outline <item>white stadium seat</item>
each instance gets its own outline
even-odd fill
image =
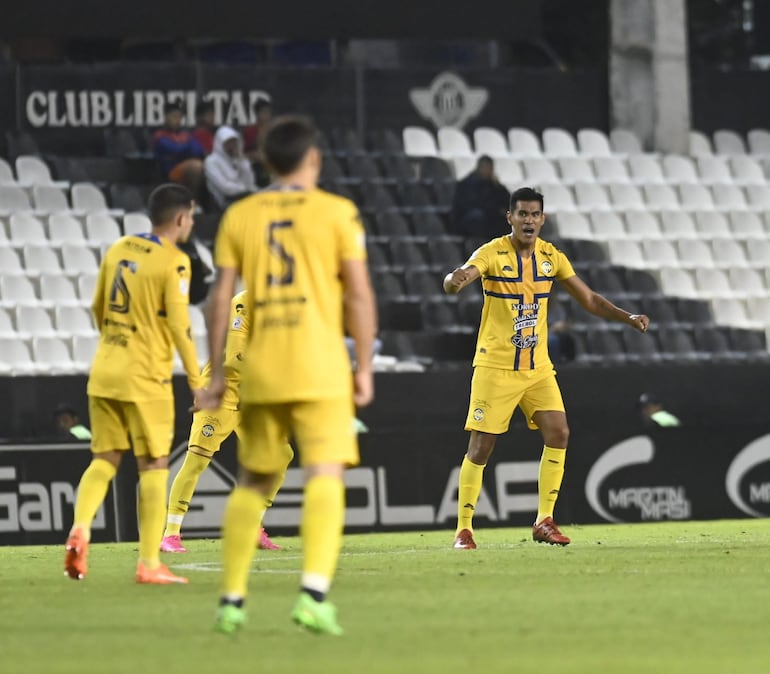
[[[152,230],[152,224],[148,216],[143,213],[132,212],[130,213],[126,213],[123,218],[123,230],[125,235],[132,235],[148,233]]]
[[[0,272],[3,276],[18,275],[24,275],[24,270],[18,255],[14,250],[10,248],[0,247]]]
[[[496,129],[488,127],[480,127],[475,130],[473,135],[475,151],[479,155],[487,155],[493,158],[509,157],[511,153],[508,148],[507,142],[503,133]]]
[[[16,336],[17,335],[10,313],[5,309],[0,308],[0,339],[3,339]]]
[[[106,243],[111,244],[121,237],[120,226],[114,218],[105,213],[91,213],[86,216],[85,228],[87,239],[94,244],[99,245]]]
[[[476,164],[476,160],[471,157],[456,157],[450,160],[454,171],[455,177],[458,181],[466,177],[475,170]]]
[[[60,246],[69,243],[85,245],[86,241],[80,221],[72,215],[64,213],[54,213],[49,217],[48,224],[48,234],[51,245],[56,246]]]
[[[606,211],[612,208],[607,192],[603,186],[596,184],[581,183],[574,186],[577,204],[579,210],[588,212],[597,210]]]
[[[657,211],[670,210],[676,210],[681,208],[681,204],[678,196],[675,190],[672,186],[663,184],[647,184],[643,186],[643,192],[647,206],[651,210]]]
[[[15,307],[23,304],[28,305],[40,305],[33,283],[27,277],[15,275],[11,276],[3,275],[0,279],[0,304],[7,307]]]
[[[731,130],[721,129],[714,132],[713,136],[714,148],[717,154],[722,155],[746,155],[746,146],[743,139],[739,134]]]
[[[730,286],[729,280],[725,271],[717,269],[705,269],[699,268],[694,270],[694,279],[699,295],[705,298],[725,298],[727,299],[737,297]]]
[[[768,180],[765,176],[761,166],[754,157],[746,156],[735,156],[730,158],[730,164],[733,180],[736,184],[743,185],[766,185]]]
[[[96,270],[80,273],[77,279],[77,283],[78,295],[82,303],[88,306],[92,304],[94,294],[98,277]]]
[[[72,204],[74,209],[88,213],[103,212],[109,210],[107,204],[106,199],[102,191],[92,183],[81,182],[73,184],[71,191]]]
[[[757,298],[766,297],[770,295],[764,277],[759,271],[751,269],[744,269],[732,268],[727,270],[728,277],[731,287],[735,293],[746,297]]]
[[[12,214],[9,219],[10,237],[13,243],[20,246],[28,244],[48,245],[48,239],[42,222],[32,214],[24,212]]]
[[[28,344],[25,340],[18,338],[10,338],[8,339],[0,339],[0,367],[11,375],[22,375],[35,374],[40,371],[40,366],[32,360],[30,350]]]
[[[595,212],[590,215],[591,226],[594,238],[601,240],[624,239],[626,238],[625,226],[622,217],[616,212]]]
[[[711,301],[712,312],[716,323],[722,325],[727,325],[732,327],[753,329],[761,327],[760,323],[749,316],[745,303],[736,299],[722,298],[717,298]]]
[[[610,133],[610,144],[614,153],[630,155],[642,155],[644,152],[641,142],[634,132],[626,129],[613,129]]]
[[[598,183],[605,184],[623,184],[632,182],[626,162],[621,157],[598,157],[593,160],[594,172]]]
[[[699,235],[710,238],[729,236],[730,228],[727,218],[723,213],[716,211],[701,211],[693,214],[696,228]]]
[[[688,298],[697,298],[698,294],[692,276],[688,271],[677,268],[662,268],[660,272],[661,287],[664,293],[670,296]]]
[[[566,184],[587,183],[592,183],[596,181],[592,166],[588,159],[581,157],[570,157],[557,160],[561,175],[561,181]]]
[[[770,155],[770,131],[766,129],[753,129],[748,132],[747,137],[749,147],[751,154],[758,155]]]
[[[587,157],[609,157],[612,153],[609,140],[605,133],[599,130],[590,128],[584,128],[577,131],[577,142],[580,154]]]
[[[763,211],[770,211],[770,186],[766,185],[750,185],[746,187],[746,193],[748,197],[749,206],[752,210]]]
[[[703,269],[711,269],[715,267],[715,263],[709,244],[702,240],[698,239],[690,241],[681,241],[678,243],[679,259],[679,265],[684,268]]]
[[[625,213],[627,236],[633,240],[658,239],[663,237],[660,223],[657,217],[652,213],[644,211],[631,211]]]
[[[610,197],[614,208],[625,211],[638,210],[647,210],[647,205],[645,202],[644,197],[639,187],[631,184],[614,184],[609,186]]]
[[[560,237],[568,239],[593,239],[594,237],[590,224],[586,217],[580,213],[565,212],[558,215],[557,222],[557,229]]]
[[[699,180],[694,161],[688,157],[677,155],[668,155],[663,158],[662,162],[664,174],[667,182],[678,185],[685,184],[698,184]]]
[[[55,310],[56,328],[59,333],[65,335],[96,335],[97,331],[93,324],[92,316],[85,308],[74,306],[57,306]]]
[[[521,186],[524,180],[524,176],[520,162],[516,159],[511,157],[499,157],[494,160],[494,170],[500,182],[504,185],[511,191]]]
[[[645,155],[637,155],[628,157],[628,163],[631,175],[633,181],[640,184],[665,184],[667,180],[663,172],[660,160],[656,157]]]
[[[736,269],[746,269],[749,265],[745,248],[742,243],[733,239],[714,239],[709,242],[712,252],[712,256],[716,265],[721,268]]]
[[[561,182],[557,172],[553,164],[550,160],[543,158],[528,158],[521,161],[524,171],[526,180],[530,185],[549,184],[558,184]]]
[[[15,185],[16,183],[10,164],[4,159],[0,157],[0,185]]]
[[[49,304],[53,306],[80,306],[85,304],[78,297],[72,281],[63,275],[46,274],[42,274],[40,278],[40,299],[45,304]],[[90,306],[90,297],[88,303]]]
[[[49,185],[53,183],[49,168],[45,162],[37,157],[29,155],[22,155],[16,158],[15,165],[18,183],[25,185]]]
[[[660,213],[661,228],[664,238],[671,240],[680,240],[699,239],[692,214],[682,211],[671,210],[673,211],[664,211]]]
[[[664,240],[650,240],[641,242],[643,256],[647,267],[652,268],[679,267],[681,266],[675,246],[672,242]]]
[[[35,185],[33,188],[33,199],[36,210],[49,213],[64,212],[68,212],[71,210],[67,198],[66,193],[60,188],[53,185]]]
[[[18,186],[12,185],[0,185],[0,213],[14,213],[20,211],[27,211],[32,209],[31,203],[25,190]]]
[[[679,190],[682,209],[690,211],[714,209],[715,205],[712,195],[708,188],[700,184],[684,184],[679,186]]]
[[[738,185],[716,185],[712,187],[712,193],[715,207],[719,210],[726,211],[744,211],[748,209],[748,204],[743,190]]]
[[[438,155],[438,150],[435,138],[431,132],[423,127],[411,126],[406,126],[402,132],[402,136],[405,154],[408,156],[425,157],[430,156],[434,157]]]
[[[437,135],[439,154],[445,158],[462,157],[476,157],[469,139],[465,132],[460,129],[449,127],[443,127],[438,129]]]
[[[512,155],[518,157],[542,157],[543,153],[541,147],[539,139],[531,130],[518,127],[509,128],[508,135],[509,146]]]
[[[703,133],[692,129],[689,134],[689,154],[696,157],[703,156],[712,155],[713,151],[711,147],[711,143],[708,137]]]
[[[59,258],[54,249],[47,245],[26,245],[23,250],[24,266],[26,273],[30,275],[39,275],[45,273],[54,273],[61,272],[61,266]]]
[[[73,346],[73,360],[78,368],[86,370],[90,367],[97,349],[99,338],[97,335],[75,335],[72,340]]]
[[[608,247],[609,259],[614,265],[618,265],[636,269],[644,269],[649,267],[647,263],[639,242],[635,241],[615,239],[608,242]]]
[[[556,158],[577,156],[577,147],[575,139],[569,132],[561,128],[550,127],[545,129],[542,133],[543,146],[544,154],[548,157]]]
[[[95,272],[98,268],[98,264],[95,256],[92,250],[86,246],[72,245],[63,245],[61,249],[64,270],[69,275],[76,275],[86,272]]]
[[[731,231],[734,236],[740,239],[766,239],[767,237],[760,215],[757,212],[748,211],[731,213],[728,216]]]
[[[43,373],[50,374],[64,374],[76,372],[78,368],[73,361],[68,347],[64,340],[54,337],[35,337],[32,341],[32,349],[35,360]]]
[[[727,159],[723,157],[712,156],[698,157],[697,165],[700,181],[703,184],[711,185],[720,184],[730,184],[734,183],[731,169]]]
[[[50,316],[47,310],[39,306],[34,306],[22,305],[17,308],[16,313],[16,324],[18,333],[23,337],[28,338],[38,336],[43,337],[45,336],[50,337],[57,336]]]

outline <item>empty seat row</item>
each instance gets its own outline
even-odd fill
[[[609,257],[613,264],[644,269],[674,268],[711,270],[717,268],[725,269],[742,276],[748,281],[752,274],[758,274],[770,265],[770,240],[755,240],[745,246],[740,242],[731,239],[717,240],[681,240],[674,242],[661,239],[652,239],[644,241],[611,240],[606,244]]]
[[[122,228],[117,219],[105,213],[87,215],[84,220],[67,213],[55,213],[45,218],[25,211],[11,214],[7,219],[0,218],[0,246],[5,245],[44,244],[59,246],[67,243],[98,246],[111,243],[118,239],[122,234],[137,234],[151,231],[151,222],[144,213],[127,213],[121,218]]]
[[[73,211],[87,213],[95,213],[104,212],[121,213],[122,209],[109,209],[104,193],[92,183],[77,183],[70,188],[71,203],[66,190],[57,184],[36,184],[28,190],[20,186],[9,184],[0,184],[0,211],[9,212],[28,210],[34,210],[53,213]]]

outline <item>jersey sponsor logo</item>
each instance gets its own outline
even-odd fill
[[[511,343],[516,347],[520,349],[525,349],[534,348],[538,343],[538,335],[522,335],[520,332],[511,337]]]
[[[212,437],[214,433],[214,428],[211,424],[207,424],[203,426],[201,431],[203,436],[209,438],[207,437]]]
[[[538,302],[532,303],[519,303],[515,302],[511,304],[511,309],[514,311],[533,311],[537,312],[539,310],[540,306]]]
[[[237,330],[241,328],[243,324],[243,321],[241,317],[236,317],[238,318],[235,318],[232,324],[232,329]]]
[[[748,503],[741,488],[746,480],[746,476],[763,463],[770,462],[770,435],[765,435],[754,440],[741,450],[735,457],[728,468],[725,479],[725,486],[728,497],[743,512],[754,517],[767,517],[768,512],[761,512],[752,506],[757,503],[770,504],[770,482],[750,481],[748,485]]]
[[[509,265],[505,265],[504,267],[503,265],[502,271],[514,272],[511,266]]]
[[[504,250],[498,250],[497,253],[497,255],[507,255],[508,253],[508,251]]]
[[[476,421],[482,421],[484,418],[484,412],[481,408],[477,408],[473,410],[473,419]]]
[[[471,88],[456,74],[445,71],[436,76],[427,88],[415,88],[410,90],[409,97],[412,103],[422,117],[431,121],[439,128],[446,126],[461,128],[480,113],[489,99],[489,91],[484,88]]]
[[[187,279],[180,279],[179,284],[180,293],[184,295],[187,295],[189,291],[189,283]]]
[[[551,262],[547,260],[541,261],[541,270],[544,276],[550,276],[553,272],[553,266]]]
[[[538,321],[537,314],[530,314],[517,318],[514,322],[514,331],[519,332],[525,329],[530,328],[536,327]]]
[[[638,509],[640,520],[688,519],[691,515],[692,507],[683,486],[637,486],[606,489],[607,507],[603,504],[601,496],[602,486],[613,474],[622,469],[653,462],[655,450],[652,440],[646,436],[633,436],[611,447],[594,463],[586,478],[585,487],[586,499],[591,507],[598,515],[611,522],[625,522],[610,511]]]

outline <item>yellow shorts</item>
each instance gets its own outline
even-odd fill
[[[242,433],[239,439],[238,454],[239,463],[247,469],[256,473],[275,473],[285,469],[287,462],[287,452],[292,451],[285,439],[290,436],[297,444],[301,466],[335,463],[351,466],[359,464],[358,442],[354,426],[354,407],[351,398],[336,399],[268,404],[242,404],[241,409],[242,420],[241,425]]]
[[[220,408],[212,411],[208,410],[196,412],[193,417],[189,440],[188,447],[197,446],[213,454],[219,450],[223,442],[234,432],[240,436],[240,411]]]
[[[507,431],[513,414],[517,406],[521,407],[532,430],[538,428],[532,418],[537,411],[564,411],[564,406],[555,371],[551,368],[528,371],[517,371],[477,366],[472,377],[470,403],[465,430],[475,430],[492,434],[501,434]]]
[[[116,450],[125,450],[132,447],[135,455],[157,458],[169,455],[173,439],[175,414],[173,399],[168,399],[134,402],[89,396],[89,413],[92,431],[92,453],[100,453]]]

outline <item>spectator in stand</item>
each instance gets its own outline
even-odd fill
[[[229,126],[221,126],[215,134],[214,150],[205,160],[204,164],[207,188],[218,207],[223,210],[233,202],[256,191],[255,179],[250,162],[244,155],[242,141],[239,133]]]
[[[204,150],[190,131],[182,129],[183,113],[180,104],[176,102],[170,102],[164,107],[165,121],[164,126],[156,131],[153,137],[153,151],[159,163],[164,179],[181,184],[188,188],[197,198],[203,181],[203,164]]]
[[[248,126],[243,129],[243,140],[244,152],[252,163],[257,185],[262,188],[271,183],[270,175],[261,158],[261,148],[267,129],[272,118],[272,105],[267,99],[258,99],[253,106],[253,110],[256,121],[253,125]]]
[[[215,116],[215,109],[213,103],[209,101],[200,101],[196,107],[196,126],[193,131],[193,135],[203,150],[205,155],[209,155],[213,151],[214,137],[216,131]]]
[[[639,399],[638,404],[644,423],[649,426],[674,427],[681,426],[681,422],[677,417],[666,410],[661,400],[654,393],[643,393]]]
[[[510,196],[509,192],[498,180],[494,173],[494,162],[488,155],[479,156],[475,170],[457,183],[452,206],[452,224],[454,233],[467,237],[489,239],[504,235],[509,229],[506,219]]]
[[[91,433],[89,429],[81,423],[74,408],[68,404],[62,403],[57,406],[54,413],[57,428],[64,436],[67,440],[72,441],[78,440],[83,441],[91,440]]]

